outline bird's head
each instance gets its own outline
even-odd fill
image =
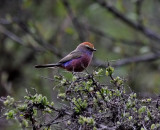
[[[88,51],[92,52],[97,50],[95,49],[93,44],[89,42],[84,42],[80,44],[77,46],[78,51],[79,50]]]

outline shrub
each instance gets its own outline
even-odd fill
[[[132,92],[128,94],[125,91],[124,81],[119,77],[113,77],[114,69],[110,65],[106,70],[100,69],[92,73],[78,74],[73,75],[72,79],[69,80],[63,76],[54,76],[54,80],[58,82],[60,86],[64,88],[64,92],[60,92],[57,96],[62,102],[61,108],[57,108],[54,102],[49,102],[46,96],[37,93],[32,94],[27,91],[26,90],[27,94],[24,98],[25,100],[21,102],[16,102],[13,97],[8,96],[5,98],[1,98],[1,101],[3,101],[5,107],[4,111],[4,116],[9,120],[13,119],[18,121],[21,125],[22,128],[31,127],[35,130],[40,129],[51,129],[57,127],[69,129],[90,129],[97,130],[95,129],[120,130],[130,130],[135,129],[139,130],[152,129],[152,130],[160,128],[160,112],[159,99],[154,100],[150,98],[146,99],[138,99],[136,93]],[[104,76],[104,72],[107,80],[108,79],[111,81],[106,84],[100,82],[100,77]]]

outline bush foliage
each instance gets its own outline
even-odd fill
[[[132,92],[126,94],[125,88],[126,86],[123,79],[119,77],[115,77],[113,74],[115,69],[110,66],[106,70],[100,69],[91,73],[73,74],[72,79],[68,79],[61,75],[54,76],[54,81],[56,81],[58,87],[63,88],[58,94],[57,97],[59,100],[61,105],[59,106],[54,103],[54,101],[50,102],[48,101],[47,97],[37,93],[36,91],[32,94],[26,90],[26,96],[24,96],[24,101],[17,101],[12,97],[8,96],[5,98],[0,98],[4,105],[2,112],[4,113],[4,117],[8,120],[17,120],[20,124],[22,128],[32,128],[33,130],[44,129],[54,129],[58,128],[63,129],[68,129],[72,130],[77,129],[85,130],[91,129],[95,130],[99,129],[116,130],[143,130],[150,129],[152,130],[160,128],[160,113],[159,98],[155,99],[154,100],[150,98],[146,99],[138,99],[136,93]],[[102,76],[106,76],[107,82],[104,83],[100,80]]]

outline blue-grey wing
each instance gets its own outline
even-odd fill
[[[82,56],[82,52],[76,50],[74,51],[73,51],[59,61],[59,63],[64,63],[70,61],[70,60],[80,58]]]

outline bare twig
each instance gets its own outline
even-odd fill
[[[143,0],[137,0],[135,4],[136,6],[136,11],[135,9],[137,16],[137,22],[142,25],[143,25],[142,17],[141,16],[141,12]]]
[[[97,35],[108,39],[112,41],[113,42],[120,42],[126,44],[136,46],[134,45],[139,46],[143,46],[144,43],[140,41],[141,42],[136,41],[126,40],[127,39],[118,38],[114,37],[99,29],[95,27],[90,25],[86,25],[86,28],[91,32]]]
[[[109,130],[116,130],[118,128],[116,126],[112,127],[109,127],[102,124],[98,124],[98,126],[101,128],[99,129],[106,130],[104,129]]]
[[[150,53],[152,54],[148,54],[137,56],[131,57],[119,60],[116,61],[111,63],[111,66],[118,67],[125,65],[127,65],[133,63],[137,63],[151,61],[158,60],[160,58],[160,54],[158,53],[153,54],[155,53]],[[103,62],[99,60],[94,60],[94,62],[92,64],[93,66],[106,67],[108,66],[107,63]]]
[[[8,19],[0,18],[0,24],[7,25],[12,23],[13,22],[6,20]]]
[[[22,45],[24,45],[24,43],[22,39],[17,36],[13,33],[9,31],[4,27],[1,25],[0,26],[0,32],[7,36],[18,43]]]
[[[134,29],[140,32],[149,38],[156,41],[160,41],[160,36],[151,30],[146,27],[145,27],[138,23],[138,24],[131,20],[121,13],[115,8],[112,6],[107,2],[103,0],[96,0],[97,4],[98,3],[106,9],[111,13],[117,18],[122,21],[126,24],[133,28]]]
[[[86,41],[87,37],[85,36],[87,36],[85,32],[86,31],[84,27],[83,28],[82,24],[80,24],[77,17],[76,18],[72,10],[68,1],[69,0],[62,0],[63,3],[66,9],[68,14],[70,17],[75,28],[76,29],[79,36],[79,38],[81,42]]]
[[[39,45],[46,49],[51,51],[58,57],[62,57],[62,54],[57,48],[50,44],[45,41],[47,40],[44,40],[43,36],[42,36],[36,26],[33,24],[34,28],[36,32],[37,33],[32,33],[30,30],[30,29],[26,23],[22,21],[18,21],[17,23],[22,30],[23,30],[28,34],[38,43],[39,43]]]

